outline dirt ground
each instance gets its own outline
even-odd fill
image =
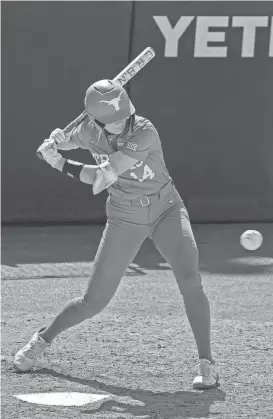
[[[205,290],[211,302],[213,355],[220,369],[220,388],[204,391],[193,391],[191,386],[197,355],[194,341],[185,313],[183,302],[171,270],[148,239],[128,269],[114,298],[105,310],[94,318],[60,334],[31,373],[21,374],[13,371],[11,362],[14,354],[41,326],[46,325],[68,300],[84,292],[103,226],[2,227],[2,334],[2,403],[2,419],[88,419],[178,419],[183,418],[272,419],[273,415],[273,242],[273,224],[228,224],[224,225],[194,225],[194,231],[200,253],[200,266]],[[77,407],[49,406],[28,403],[14,398],[18,394],[67,391],[110,395],[107,399]],[[247,252],[239,246],[240,233],[249,228],[260,230],[264,237],[264,244],[257,252]]]

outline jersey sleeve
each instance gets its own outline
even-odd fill
[[[97,137],[99,134],[97,129],[93,126],[89,120],[85,120],[77,127],[76,127],[72,130],[69,143],[71,142],[74,144],[78,147],[84,149],[88,149],[90,145],[90,141],[96,141]]]
[[[155,141],[157,136],[157,132],[151,127],[147,127],[138,131],[134,133],[130,136],[128,141],[125,142],[123,146],[119,148],[122,153],[135,159],[139,161],[144,161],[147,157],[152,146]]]

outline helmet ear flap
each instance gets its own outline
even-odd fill
[[[105,124],[96,119],[94,116],[89,113],[87,114],[92,123],[97,125],[98,126],[102,129],[104,129],[105,125]]]

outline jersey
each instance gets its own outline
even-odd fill
[[[118,180],[108,188],[109,194],[122,198],[132,199],[155,193],[170,180],[170,176],[166,167],[163,155],[162,147],[159,135],[152,123],[147,119],[140,116],[135,116],[133,123],[126,127],[123,133],[118,135],[113,134],[109,134],[103,130],[99,129],[89,120],[85,120],[77,127],[72,132],[69,143],[72,142],[73,145],[90,151],[97,164],[103,163],[112,154],[119,151],[139,161],[135,165],[125,172],[119,175]]]

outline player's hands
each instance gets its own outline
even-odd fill
[[[66,143],[69,141],[70,137],[70,132],[69,134],[65,134],[63,130],[59,128],[57,128],[51,132],[49,139],[54,141],[57,145],[59,144]]]
[[[62,155],[57,151],[57,147],[55,141],[52,139],[46,139],[42,144],[37,150],[37,154],[42,156],[43,159],[54,168],[60,160],[61,158],[62,160]]]

